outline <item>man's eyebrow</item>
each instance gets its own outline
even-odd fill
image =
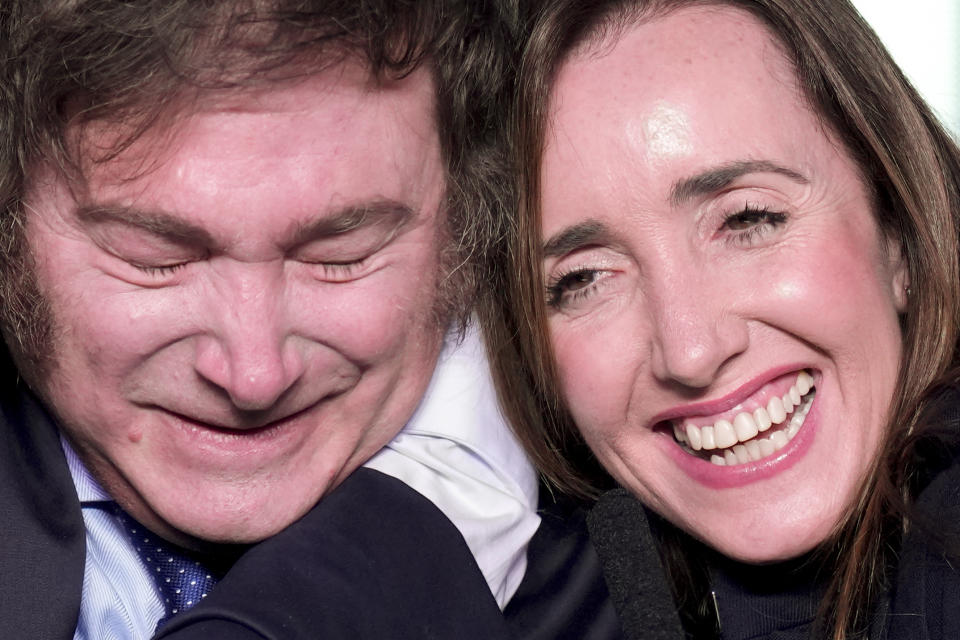
[[[163,211],[150,211],[120,205],[104,204],[83,204],[78,206],[76,215],[83,222],[115,222],[136,227],[176,243],[194,246],[211,247],[215,244],[211,235],[204,229]]]
[[[315,221],[297,226],[292,236],[291,245],[296,246],[315,240],[342,234],[365,227],[381,224],[390,227],[393,233],[414,217],[414,211],[408,205],[392,200],[377,200],[355,205],[348,205]]]
[[[596,220],[589,220],[566,228],[549,238],[543,245],[543,252],[545,257],[555,257],[564,255],[584,246],[601,242],[610,236],[609,231],[604,224]]]
[[[808,184],[809,180],[804,176],[796,171],[767,161],[741,161],[724,165],[681,180],[675,183],[671,191],[671,201],[674,205],[678,205],[698,196],[708,195],[722,190],[738,178],[751,173],[773,173],[782,175],[800,184]]]
[[[116,222],[136,227],[177,243],[208,248],[215,246],[215,241],[208,231],[165,212],[144,210],[120,205],[106,204],[84,204],[77,207],[77,216],[83,222]],[[316,239],[340,234],[374,224],[387,224],[395,231],[415,215],[413,210],[407,205],[391,200],[379,200],[358,205],[346,206],[313,222],[297,226],[292,235],[291,245],[295,246]]]

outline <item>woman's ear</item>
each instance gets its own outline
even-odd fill
[[[900,314],[905,313],[909,297],[911,293],[909,269],[901,244],[897,239],[887,236],[886,241],[886,250],[888,270],[892,287],[891,292],[895,307]]]

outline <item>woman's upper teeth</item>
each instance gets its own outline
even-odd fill
[[[775,425],[782,425],[813,387],[813,377],[806,371],[801,371],[793,385],[781,396],[775,396],[768,401],[765,407],[760,407],[752,412],[742,412],[733,417],[732,422],[723,418],[710,425],[698,426],[690,422],[674,423],[674,435],[677,440],[695,450],[727,449],[734,447],[731,455],[735,457],[738,443],[746,443]],[[757,452],[747,450],[745,453],[765,456],[761,449],[769,448],[762,442],[756,443]],[[780,444],[777,438],[770,441],[774,446]],[[757,455],[749,455],[750,460]]]

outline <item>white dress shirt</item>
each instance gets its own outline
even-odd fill
[[[495,392],[483,343],[477,330],[471,327],[461,344],[449,342],[441,355],[432,380],[419,407],[401,433],[365,465],[400,479],[432,501],[461,531],[501,609],[505,606],[520,584],[526,568],[526,547],[541,522],[537,514],[538,482],[536,474],[500,411]]]
[[[398,478],[435,503],[461,531],[498,603],[503,608],[517,589],[526,567],[526,547],[541,521],[536,513],[538,493],[537,476],[499,411],[481,338],[472,327],[461,344],[449,339],[422,402],[403,431],[365,465]],[[164,608],[154,583],[118,521],[102,504],[111,499],[93,478],[66,441],[62,440],[71,474],[80,499],[86,530],[87,551],[81,609],[74,640],[147,640],[153,635],[157,621],[164,615]]]
[[[65,440],[61,438],[70,471],[80,500],[86,531],[86,556],[80,612],[74,638],[78,640],[146,640],[153,636],[157,623],[164,614],[165,610],[155,583],[140,559],[129,538],[109,508],[104,508],[112,499],[87,470],[78,456]]]

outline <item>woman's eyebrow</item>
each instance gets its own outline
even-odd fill
[[[751,173],[773,173],[782,175],[800,184],[808,184],[809,180],[797,171],[776,164],[768,161],[738,161],[705,171],[694,176],[682,179],[675,183],[671,190],[671,202],[675,205],[680,205],[696,197],[712,194],[725,188],[738,178]]]
[[[566,228],[555,234],[543,244],[543,252],[545,257],[555,257],[560,256],[586,245],[600,243],[607,239],[610,234],[608,228],[602,222],[591,219]]]

